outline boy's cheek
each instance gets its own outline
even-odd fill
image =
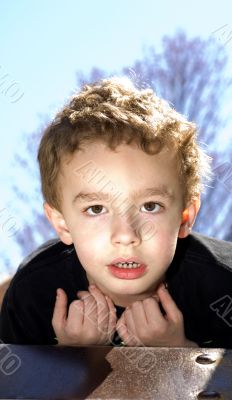
[[[105,250],[109,247],[109,243],[108,243],[101,237],[94,233],[83,234],[83,232],[80,234],[74,234],[72,235],[74,247],[81,264],[86,270],[93,271],[105,265],[108,259],[107,254]]]
[[[107,245],[108,246],[106,234],[106,232],[104,232],[104,237],[102,232],[103,231],[99,232],[94,229],[90,229],[82,228],[78,223],[75,225],[75,229],[70,229],[70,234],[72,238],[76,249],[78,249],[87,254],[89,254],[90,249],[91,247],[92,255],[94,255],[94,251],[95,252],[99,253],[99,245],[101,249],[102,248]]]

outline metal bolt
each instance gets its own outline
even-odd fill
[[[203,355],[199,355],[196,359],[196,362],[200,364],[211,364],[215,362],[216,360],[217,359],[213,359],[210,355],[206,354],[201,354]]]
[[[209,399],[213,400],[222,399],[221,395],[219,395],[221,394],[215,391],[203,391],[198,394],[197,398],[202,400],[203,399]]]

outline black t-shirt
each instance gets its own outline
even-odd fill
[[[178,239],[176,251],[172,262],[166,274],[169,292],[184,317],[185,334],[188,339],[195,342],[201,347],[213,347],[232,348],[232,243],[212,238],[197,233],[193,233],[184,239]],[[88,290],[88,282],[85,271],[78,258],[73,245],[67,246],[58,239],[54,239],[47,242],[26,258],[20,265],[5,295],[1,311],[0,326],[0,337],[3,342],[15,344],[56,344],[55,335],[51,322],[54,308],[57,288],[63,288],[68,296],[68,305],[77,298],[77,290]],[[116,331],[112,345],[121,345],[119,336]],[[123,307],[116,306],[118,319],[124,310]]]

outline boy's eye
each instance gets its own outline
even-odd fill
[[[96,215],[100,214],[101,209],[104,207],[100,205],[94,205],[92,206],[91,206],[84,210],[86,212],[87,212],[88,215]],[[94,210],[94,213],[88,213],[88,209],[89,210],[92,209]],[[100,208],[100,211],[99,210]]]
[[[161,205],[155,202],[148,202],[144,204],[144,205],[147,210],[148,211],[152,212],[151,208],[152,210],[153,208],[153,213],[155,213],[159,211],[162,207]]]

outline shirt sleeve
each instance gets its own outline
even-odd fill
[[[17,283],[17,280],[12,282],[5,295],[2,306],[0,317],[0,337],[3,342],[7,344],[56,344],[55,333],[52,327],[51,322],[53,309],[53,305],[50,300],[50,307],[43,297],[43,291],[39,292],[30,287],[30,283],[25,280]],[[43,307],[46,303],[47,307]]]

